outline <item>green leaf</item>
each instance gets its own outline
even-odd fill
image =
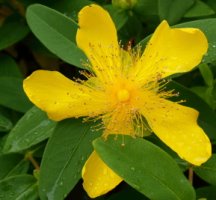
[[[197,175],[207,182],[211,184],[216,186],[216,154],[213,154],[209,160],[205,163],[202,165],[198,167],[195,167],[194,170]]]
[[[89,0],[75,0],[71,1],[65,0],[58,1],[58,0],[53,4],[53,8],[65,13],[70,16],[76,17],[77,15],[77,14],[84,6],[92,4],[93,2]],[[74,16],[75,14],[76,16]]]
[[[0,199],[5,200],[28,200],[38,200],[38,196],[37,189],[36,180],[33,176],[27,175],[21,175],[17,176],[14,176],[0,181]]]
[[[0,50],[4,49],[16,43],[22,39],[28,34],[29,30],[27,26],[18,18],[17,17],[9,20],[6,20],[5,23],[1,26],[0,27],[0,39],[1,37],[0,44]]]
[[[158,15],[158,8],[157,10],[158,4],[158,0],[137,0],[137,2],[132,9],[141,16],[146,19],[150,16],[154,16]]]
[[[37,4],[28,7],[26,16],[28,24],[32,31],[39,40],[53,53],[66,62],[81,68],[84,68],[81,63],[86,61],[86,58],[82,51],[76,46],[76,40],[75,42],[76,33],[78,26],[75,21],[56,11],[48,7]]]
[[[196,86],[189,89],[192,91],[205,101],[210,107],[214,110],[216,106],[215,107],[216,101],[215,103],[213,92],[214,94],[213,87],[201,86]]]
[[[213,9],[214,9],[215,12],[216,10],[216,1],[214,0],[208,0],[206,1],[209,6]]]
[[[174,24],[180,20],[184,15],[189,8],[193,5],[195,1],[193,0],[158,0],[158,11],[160,19],[160,20],[164,20],[164,19],[168,21],[170,25],[171,24]]]
[[[195,87],[191,87],[190,90],[192,91],[206,102],[207,102],[206,92],[208,89],[208,87],[206,86],[193,86]]]
[[[133,138],[129,136],[124,136],[124,140],[120,136],[115,141],[115,136],[111,136],[106,140],[100,138],[96,139],[93,143],[94,148],[104,162],[120,176],[131,186],[151,199],[158,200],[168,199],[171,200],[191,200],[195,199],[195,196],[193,188],[184,176],[176,163],[169,155],[153,144],[141,138]]]
[[[208,65],[206,64],[200,64],[199,67],[199,69],[204,80],[206,85],[210,87],[213,86],[214,82],[214,79],[213,74],[210,69]]]
[[[15,111],[5,107],[5,106],[0,105],[0,113],[9,119],[10,119],[12,123],[16,123],[22,115],[22,113],[18,112]]]
[[[215,14],[214,10],[209,6],[207,4],[200,0],[196,0],[194,5],[188,10],[184,16],[184,17],[189,18],[196,17],[200,17],[207,16]]]
[[[118,33],[122,45],[123,44],[128,45],[128,42],[136,38],[136,40],[140,40],[141,34],[139,33],[143,32],[143,27],[142,23],[139,18],[135,15],[132,15],[128,17],[127,21],[124,25],[120,30]]]
[[[0,137],[0,155],[3,155],[3,147],[7,137],[7,135],[2,136],[4,137]]]
[[[2,55],[4,56],[0,56],[0,77],[4,76],[13,77],[21,78],[23,77],[20,70],[19,69],[19,68],[16,63],[11,57],[7,55]]]
[[[154,134],[152,134],[147,137],[144,138],[160,148],[167,153],[175,160],[182,172],[185,172],[190,166],[190,164],[186,161],[180,158],[176,152],[175,152],[171,149],[161,140]]]
[[[48,138],[52,133],[57,123],[49,119],[48,118],[45,112],[42,111],[36,107],[33,107],[20,119],[14,127],[9,134],[4,147],[4,152],[18,152],[22,150],[26,149]]]
[[[108,198],[108,200],[124,200],[122,199],[126,200],[128,199],[133,200],[131,199],[140,200],[147,200],[149,199],[142,194],[138,192],[129,186],[126,186],[128,187],[122,188],[120,189],[122,190],[117,193],[115,193]]]
[[[205,187],[199,188],[196,190],[197,195],[197,199],[200,200],[215,200],[216,194],[216,187],[214,186],[209,186]]]
[[[7,178],[11,176],[17,175],[25,173],[27,173],[27,171],[29,167],[29,162],[26,160],[24,160],[24,156],[20,154],[7,154],[5,155],[1,155],[0,158],[0,164],[1,162],[0,169],[0,180]]]
[[[42,162],[39,183],[39,192],[42,200],[48,199],[57,200],[65,199],[64,198],[76,184],[81,177],[81,170],[86,160],[92,151],[93,151],[91,141],[97,137],[102,133],[100,132],[94,132],[89,128],[95,124],[89,123],[82,123],[81,120],[69,119],[59,122],[56,128],[46,147]]]
[[[186,100],[183,104],[182,102],[183,105],[191,107],[199,111],[200,114],[199,115],[198,122],[211,139],[216,139],[216,133],[215,135],[216,125],[215,123],[216,119],[216,115],[214,111],[198,96],[185,87],[173,81],[170,81],[166,86],[167,90],[174,90],[175,92],[179,92],[179,96],[171,99],[174,101]]]
[[[127,12],[121,9],[116,8],[111,5],[108,5],[104,7],[109,13],[111,17],[115,24],[117,30],[118,30],[123,27],[123,25],[127,22],[128,18]]]
[[[68,17],[73,19],[76,23],[78,20],[78,14],[81,9],[88,5],[91,5],[93,2],[90,0],[75,0],[71,1],[65,0],[58,1],[58,0],[54,3],[52,3],[52,8],[59,11]],[[42,4],[44,4],[43,2]]]
[[[13,109],[20,112],[26,112],[32,105],[30,101],[27,98],[23,90],[22,83],[22,79],[13,77],[0,77],[0,92],[1,96],[0,101],[0,105]]]
[[[6,117],[2,114],[0,112],[0,132],[6,132],[10,130],[11,130],[11,129],[13,126],[12,122]]]

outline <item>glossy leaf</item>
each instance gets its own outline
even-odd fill
[[[120,40],[123,45],[124,43],[126,48],[127,47],[131,41],[132,46],[135,38],[138,40],[142,39],[140,37],[139,39],[141,31],[142,32],[144,32],[144,30],[142,26],[142,23],[139,18],[135,15],[129,16],[131,15],[129,15],[127,20],[123,27],[122,26],[118,33],[120,37]]]
[[[216,1],[214,0],[207,0],[208,5],[215,11],[216,11]]]
[[[97,137],[102,133],[100,132],[92,132],[90,128],[93,124],[89,123],[84,123],[80,120],[69,119],[59,122],[55,130],[46,147],[41,166],[40,178],[39,187],[40,196],[42,200],[46,199],[59,200],[64,199],[64,198],[76,184],[81,177],[81,170],[86,160],[92,151],[92,146],[91,141]]]
[[[145,20],[150,18],[150,20],[152,16],[157,16],[158,14],[158,0],[137,0],[137,3],[134,5],[133,10],[145,19]]]
[[[7,178],[11,176],[17,175],[25,173],[27,173],[28,167],[29,169],[29,164],[27,160],[24,160],[24,156],[20,154],[7,154],[5,155],[1,155],[0,158],[0,164],[1,162],[0,169],[0,180]]]
[[[22,75],[20,70],[19,69],[19,68],[14,60],[10,57],[6,55],[2,55],[1,57],[0,55],[0,77],[8,76],[9,77],[13,77],[22,78]]]
[[[115,24],[117,30],[118,30],[125,24],[128,19],[128,15],[127,12],[124,11],[124,10],[116,8],[110,5],[106,6],[105,7],[105,8],[109,13],[111,17]]]
[[[22,83],[22,79],[13,77],[7,77],[3,76],[5,77],[0,77],[0,92],[1,96],[0,101],[0,105],[13,109],[20,112],[26,112],[32,105],[26,96],[23,90]]]
[[[3,151],[3,147],[6,140],[7,135],[2,136],[4,137],[0,137],[0,156],[4,154]]]
[[[73,65],[83,68],[81,62],[86,60],[86,58],[82,51],[76,46],[75,37],[78,26],[76,22],[62,14],[52,9],[42,5],[36,4],[28,7],[26,16],[28,24],[32,31],[39,40],[53,53],[66,62]]]
[[[206,86],[193,86],[195,87],[191,87],[190,90],[192,91],[206,102],[208,102],[207,94],[207,90],[210,88]]]
[[[198,188],[196,191],[197,195],[197,199],[200,200],[215,200],[216,194],[216,186],[205,186],[207,187]]]
[[[205,101],[214,111],[216,107],[216,103],[214,99],[214,89],[213,87],[203,86],[195,86],[189,89],[192,91]]]
[[[200,72],[204,80],[206,85],[210,87],[213,86],[214,82],[213,72],[212,74],[211,70],[207,64],[200,64],[199,67]]]
[[[193,0],[159,0],[158,3],[158,11],[160,19],[162,20],[166,19],[169,23],[170,24],[174,24],[180,20],[184,15],[188,9],[192,6],[195,1]]]
[[[18,176],[14,176],[0,181],[0,199],[5,200],[3,199],[12,200],[38,200],[38,196],[37,189],[36,180],[33,176],[29,175],[20,175]]]
[[[94,3],[90,0],[75,0],[71,1],[65,0],[58,1],[58,0],[54,3],[53,8],[62,12],[66,13],[67,16],[74,16],[72,17],[76,18],[79,11],[85,6]]]
[[[145,137],[145,139],[151,142],[163,150],[168,154],[175,160],[182,172],[185,172],[190,166],[190,164],[186,161],[180,158],[177,153],[172,150],[164,143],[154,134],[152,134],[147,137]]]
[[[211,184],[216,186],[216,154],[213,154],[211,158],[205,163],[199,167],[195,167],[194,170],[197,175],[207,182]]]
[[[130,200],[128,199],[133,200],[131,199],[138,200],[147,200],[149,199],[142,194],[138,192],[134,189],[129,186],[125,186],[127,187],[121,188],[121,191],[115,193],[108,198],[108,200],[122,200],[120,199],[124,200],[122,199],[127,200],[127,199]]]
[[[14,44],[22,39],[28,34],[29,30],[26,24],[24,24],[18,17],[17,19],[13,19],[5,21],[3,25],[1,26],[0,27],[0,50],[4,49]],[[16,30],[16,33],[14,33],[14,30]]]
[[[209,6],[207,4],[200,0],[196,0],[194,5],[190,8],[184,16],[184,17],[188,18],[195,17],[207,16],[215,14],[214,10]]]
[[[5,143],[4,150],[6,152],[18,152],[22,150],[26,149],[48,138],[52,133],[57,123],[49,119],[48,118],[45,112],[42,111],[36,107],[32,107],[17,123],[11,131]]]
[[[0,132],[6,132],[10,130],[11,130],[11,129],[13,126],[12,122],[5,116],[4,115],[0,113]]]
[[[133,138],[129,136],[120,137],[115,140],[115,136],[111,136],[106,140],[100,138],[96,139],[93,143],[94,147],[96,151],[105,163],[110,167],[130,185],[134,188],[148,197],[148,198],[156,200],[170,199],[171,200],[191,200],[195,199],[195,194],[193,188],[184,176],[175,161],[166,153],[158,147],[151,143],[141,138]]]

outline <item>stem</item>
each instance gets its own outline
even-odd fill
[[[37,162],[33,157],[31,152],[28,152],[25,157],[27,158],[25,159],[27,159],[31,162],[35,169],[39,170],[40,168],[39,164]]]
[[[193,168],[191,166],[188,170],[188,178],[189,182],[193,185]]]

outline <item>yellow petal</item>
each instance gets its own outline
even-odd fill
[[[155,31],[150,40],[140,60],[135,68],[132,72],[133,76],[142,83],[146,83],[146,81],[151,81],[154,79],[163,78],[176,73],[180,73],[189,71],[201,62],[203,55],[207,52],[208,44],[207,40],[205,36],[201,30],[193,28],[170,28],[167,22],[163,21],[158,27]]]
[[[84,7],[79,13],[78,18],[79,24],[79,28],[77,32],[76,39],[78,47],[82,49],[85,53],[90,61],[92,65],[92,69],[96,75],[100,78],[102,82],[110,82],[118,72],[115,70],[120,70],[121,65],[120,64],[121,59],[120,58],[120,51],[117,38],[117,34],[115,26],[112,20],[107,11],[106,11],[101,7],[94,4]]]
[[[59,121],[63,119],[72,117],[89,116],[89,117],[98,115],[103,113],[107,111],[106,97],[104,93],[101,92],[75,82],[67,78],[58,72],[55,71],[37,70],[24,80],[23,84],[24,90],[30,100],[38,107],[45,111],[51,119]]]
[[[191,108],[183,106],[178,104],[158,97],[153,94],[151,96],[145,97],[145,104],[141,111],[147,120],[151,128],[158,137],[173,150],[183,159],[193,164],[198,166],[207,161],[211,154],[211,144],[208,138],[202,129],[197,125],[198,112]]]
[[[83,186],[86,191],[91,198],[94,198],[99,196],[105,194],[117,186],[122,180],[122,178],[121,178],[110,169],[99,157],[96,153],[95,150],[90,156],[86,162],[84,166],[82,171],[82,175],[84,182],[83,181]]]

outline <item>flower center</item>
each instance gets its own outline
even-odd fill
[[[124,89],[122,89],[118,91],[117,96],[118,100],[122,102],[125,101],[126,101],[130,98],[130,94],[129,94],[128,90]]]

